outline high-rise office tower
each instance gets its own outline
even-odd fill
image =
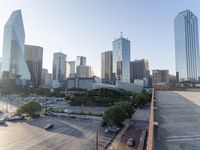
[[[42,84],[42,70],[43,54],[43,48],[38,46],[26,45],[25,46],[24,53],[25,59],[29,69],[31,76],[31,80],[36,87],[37,87]]]
[[[101,78],[106,81],[112,81],[112,76],[113,72],[112,68],[113,66],[113,56],[112,51],[107,51],[102,53],[101,54]]]
[[[134,82],[135,78],[136,79],[144,80],[145,79],[149,81],[150,72],[149,69],[149,63],[147,59],[143,59],[139,60],[131,61],[130,66],[130,76],[131,82]]]
[[[67,56],[63,53],[59,52],[55,52],[57,53],[54,53],[53,62],[53,80],[56,80],[61,81],[65,79],[66,77],[66,66]]]
[[[115,80],[121,80],[123,82],[130,82],[130,41],[127,39],[123,38],[122,34],[121,33],[121,37],[113,41],[113,74],[115,78]]]
[[[2,60],[1,72],[2,74],[6,74],[8,75],[7,78],[9,79],[26,80],[30,80],[30,73],[24,57],[24,47],[25,35],[22,17],[21,12],[21,10],[15,10],[11,15],[4,27],[4,39],[3,43]]]
[[[200,72],[199,48],[198,28],[198,20],[196,16],[189,10],[185,10],[187,11],[180,12],[176,17],[174,21],[175,44],[176,67],[176,74],[178,81],[184,81],[188,80],[191,81],[195,81],[199,80]]]
[[[75,65],[75,61],[67,61],[67,77],[75,77],[75,67],[76,69]]]
[[[76,66],[77,66],[81,65],[86,66],[86,57],[82,56],[77,56],[76,59]]]

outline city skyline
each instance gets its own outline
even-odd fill
[[[68,61],[75,60],[76,56],[83,55],[87,57],[88,65],[91,65],[96,75],[100,76],[101,65],[101,53],[107,49],[112,49],[112,42],[114,38],[119,36],[121,31],[131,42],[131,60],[140,59],[149,59],[150,70],[155,69],[169,69],[171,74],[175,74],[175,56],[173,22],[175,16],[180,12],[189,8],[198,17],[200,16],[200,12],[198,8],[199,1],[192,1],[172,2],[174,1],[161,2],[157,1],[153,2],[141,2],[131,1],[114,3],[105,1],[100,2],[94,1],[83,2],[79,1],[80,5],[75,2],[60,1],[60,3],[54,2],[47,4],[47,1],[43,1],[25,2],[27,1],[14,2],[9,0],[2,3],[0,11],[1,18],[0,23],[0,57],[2,53],[3,33],[3,26],[12,12],[17,9],[21,9],[23,17],[26,36],[26,40],[25,44],[38,45],[44,48],[44,59],[43,68],[47,68],[49,72],[52,72],[52,67],[53,53],[62,50],[68,57]],[[74,12],[75,8],[81,11]],[[54,14],[53,16],[48,14],[50,9],[51,10],[50,14]],[[107,14],[110,10],[112,5],[111,13]],[[154,5],[159,7],[150,7]],[[32,11],[29,9],[31,5]],[[37,12],[33,11],[37,8]],[[118,9],[123,10],[118,12]],[[105,11],[101,12],[103,8]],[[107,25],[113,23],[111,26]],[[95,12],[92,15],[91,12]]]

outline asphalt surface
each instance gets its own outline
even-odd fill
[[[119,144],[117,146],[116,150],[137,150],[140,140],[141,134],[143,130],[147,130],[148,129],[149,121],[149,114],[150,108],[148,107],[146,107],[142,109],[138,109],[135,114],[130,121],[130,126],[121,138]],[[127,142],[129,138],[133,138],[135,142],[136,143],[132,146],[128,146],[127,143]]]
[[[165,91],[161,92],[157,92],[156,98],[157,100],[157,106],[158,114],[157,112],[158,122],[158,139],[156,147],[159,150],[200,150],[200,92],[176,92]]]
[[[70,119],[66,119],[68,120],[55,118],[54,117],[46,118],[41,117],[36,119],[20,121],[21,122],[7,122],[7,126],[0,126],[0,150],[90,150],[95,149],[95,145],[96,131],[99,130],[99,147],[101,150],[104,143],[110,141],[110,137],[106,137],[103,132],[104,130],[100,125],[99,121],[84,120]],[[47,131],[43,128],[49,123],[54,123],[54,128]]]

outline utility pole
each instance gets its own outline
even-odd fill
[[[8,99],[5,101],[7,101],[6,104],[6,112],[8,112]]]
[[[98,131],[97,129],[96,136],[96,150],[98,150]]]

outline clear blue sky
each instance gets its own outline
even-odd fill
[[[197,17],[200,18],[200,0],[0,0],[0,49],[2,51],[3,41],[3,29],[6,22],[12,11],[17,9],[21,9],[25,28],[26,38],[26,44],[37,45],[44,47],[43,64],[43,68],[47,68],[52,73],[52,65],[53,53],[62,50],[67,54],[67,60],[75,60],[77,55],[82,55],[87,57],[87,64],[92,66],[96,74],[100,76],[101,52],[108,50],[112,50],[112,41],[120,36],[120,32],[131,41],[131,60],[144,58],[149,60],[150,65],[150,69],[169,69],[171,74],[175,74],[175,61],[174,38],[174,33],[173,22],[176,15],[181,11],[188,9],[192,10]],[[0,51],[0,57],[2,52]]]

